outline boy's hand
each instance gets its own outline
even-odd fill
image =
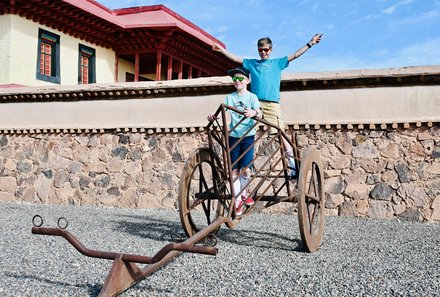
[[[221,46],[216,43],[215,42],[212,46],[212,49],[215,51],[221,52],[223,49]]]
[[[207,120],[211,122],[215,120],[216,119],[215,114],[210,114],[207,116]]]
[[[318,44],[321,40],[323,34],[322,33],[318,33],[314,35],[309,43],[312,45]]]
[[[248,118],[252,118],[257,116],[258,114],[257,110],[252,110],[254,109],[247,108],[246,110],[245,108],[244,115]]]

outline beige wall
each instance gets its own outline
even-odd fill
[[[128,72],[134,74],[134,64],[124,59],[119,59],[118,62],[118,82],[125,82],[126,72]]]
[[[88,46],[96,50],[96,79],[97,83],[109,83],[114,82],[114,74],[115,62],[114,51],[96,46],[82,40],[76,39],[51,28],[36,23],[21,17],[14,15],[1,16],[2,19],[6,18],[10,20],[11,43],[10,54],[10,69],[5,68],[1,70],[2,74],[0,84],[7,84],[11,83],[35,86],[54,85],[53,83],[42,81],[36,79],[36,66],[38,50],[38,29],[41,28],[50,32],[60,35],[60,57],[61,85],[74,85],[78,84],[78,53],[79,43]],[[2,72],[10,72],[8,80]],[[3,31],[3,25],[1,30]]]
[[[157,82],[119,83],[69,87],[62,86],[57,89],[49,88],[28,88],[17,91],[0,89],[0,97],[7,93],[15,92],[25,95],[29,93],[38,94],[54,93],[50,95],[57,97],[67,92],[83,93],[83,100],[78,101],[42,102],[17,103],[2,101],[0,112],[0,129],[58,128],[62,129],[97,128],[165,128],[202,127],[206,126],[206,115],[216,110],[226,95],[220,93],[203,95],[202,88],[216,90],[222,87],[231,86],[230,77],[211,77],[187,80],[178,80]],[[428,122],[440,122],[440,86],[436,85],[335,89],[299,91],[283,91],[281,104],[283,115],[287,124],[311,125],[344,124],[382,124]],[[122,98],[117,96],[98,98],[103,91],[108,92],[134,94]],[[194,90],[194,94],[186,96],[174,96],[182,89]],[[157,98],[142,98],[135,95],[139,92],[157,94]],[[440,67],[433,67],[437,72]],[[378,74],[385,71],[377,70]]]
[[[135,73],[135,69],[134,64],[124,59],[119,59],[118,62],[118,82],[125,82],[126,72],[133,74]],[[140,74],[140,76],[153,80],[157,79],[155,74]],[[162,74],[162,80],[166,80],[166,76]]]
[[[281,102],[284,116],[289,124],[317,123],[322,124],[357,124],[405,122],[413,122],[422,121],[427,122],[440,120],[440,86],[410,86],[412,87],[380,88],[364,88],[333,90],[322,90],[287,92],[283,92]]]
[[[4,84],[9,83],[10,66],[11,46],[11,15],[0,15],[0,55],[0,84]]]

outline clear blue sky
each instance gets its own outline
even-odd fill
[[[97,1],[111,9],[162,4],[189,20],[226,44],[228,50],[240,56],[257,58],[256,41],[261,37],[268,36],[272,39],[274,46],[273,57],[284,56],[292,53],[309,41],[313,34],[320,32],[324,34],[321,43],[296,60],[292,61],[286,72],[332,71],[354,69],[370,69],[411,66],[440,65],[440,0],[323,0],[319,1],[307,0],[190,0],[159,1],[148,0],[99,0]]]

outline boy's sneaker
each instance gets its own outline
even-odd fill
[[[244,202],[244,204],[248,206],[252,206],[254,204],[254,200],[247,194],[249,193],[243,193],[241,197],[243,202]]]
[[[243,211],[243,201],[241,199],[237,199],[235,205],[236,216],[238,216],[242,215]]]

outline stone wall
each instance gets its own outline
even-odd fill
[[[157,207],[174,209],[177,197],[178,185],[184,164],[190,153],[207,143],[204,131],[181,133],[153,133],[119,132],[107,130],[100,133],[56,133],[0,134],[0,201],[11,201],[50,204],[66,204],[142,208]],[[414,126],[394,129],[317,129],[297,130],[300,147],[314,145],[320,150],[324,166],[327,197],[326,207],[330,215],[359,216],[373,218],[398,218],[425,221],[440,221],[440,127],[435,125],[423,127]]]

